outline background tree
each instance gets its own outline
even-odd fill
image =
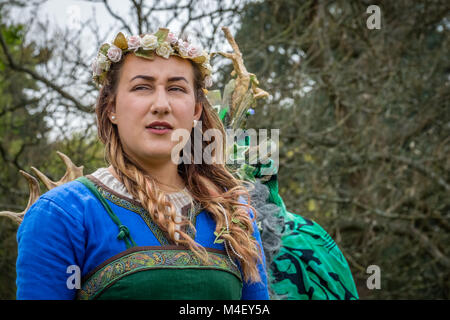
[[[7,8],[0,6],[0,43],[2,48],[7,50],[0,50],[0,204],[1,210],[7,210],[20,212],[25,208],[28,198],[28,186],[26,181],[19,173],[20,169],[31,173],[30,166],[35,166],[55,180],[59,179],[65,171],[65,166],[56,154],[57,150],[70,155],[73,161],[85,164],[86,170],[91,170],[103,160],[103,156],[100,144],[96,141],[92,135],[75,135],[67,139],[49,139],[50,127],[47,120],[52,114],[49,100],[44,98],[48,93],[30,73],[37,73],[36,69],[49,61],[52,53],[50,49],[45,47],[40,47],[34,42],[24,43],[27,30],[25,25],[4,23],[3,18],[9,14]],[[17,255],[17,248],[16,237],[17,225],[3,216],[0,220],[0,267],[2,271],[0,275],[0,299],[15,299],[15,263]],[[18,68],[25,68],[28,72],[21,72]],[[45,189],[41,184],[41,191]]]
[[[25,75],[14,71],[5,62],[6,56],[0,51],[0,191],[0,207],[21,212],[25,206],[28,196],[28,189],[26,181],[18,174],[18,170],[24,170],[28,163],[32,162],[38,164],[43,162],[45,153],[48,148],[46,141],[46,136],[49,129],[44,120],[46,112],[32,112],[38,107],[39,97],[30,97],[24,92],[37,89],[36,81]],[[15,287],[15,274],[14,270],[16,255],[15,233],[16,227],[10,220],[1,218],[0,223],[0,267],[2,271],[0,277],[0,297],[14,297]],[[35,65],[42,63],[47,59],[46,52],[37,50],[36,45],[30,44],[23,47],[22,40],[24,29],[24,25],[4,25],[1,18],[7,13],[0,10],[0,30],[3,41],[10,49],[10,54],[22,64],[26,65],[33,69]]]
[[[450,267],[449,250],[449,133],[450,129],[449,98],[449,3],[445,1],[321,1],[268,0],[247,4],[236,37],[250,70],[256,73],[264,89],[272,93],[272,97],[251,119],[250,128],[280,128],[280,175],[281,193],[289,209],[319,222],[336,240],[351,265],[361,298],[449,298]],[[369,291],[366,286],[366,268],[373,263],[381,268],[381,290]],[[375,3],[381,8],[381,29],[368,30],[366,8]]]

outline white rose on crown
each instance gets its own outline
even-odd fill
[[[205,62],[207,63],[203,63],[201,66],[205,69],[210,73],[212,72],[212,68],[210,64],[211,63]]]
[[[131,36],[129,37],[127,42],[128,44],[128,49],[136,51],[141,45],[141,38],[142,37],[134,35],[136,36]]]
[[[98,53],[98,54],[92,65],[93,73],[96,75],[101,75],[104,71],[108,71],[111,63],[105,55],[101,53]]]
[[[157,37],[153,35],[147,34],[141,40],[141,44],[143,49],[146,50],[153,50],[157,48],[158,46],[158,41]]]
[[[156,54],[167,59],[168,59],[173,52],[173,50],[171,46],[168,42],[163,42],[156,50]]]
[[[189,56],[188,52],[189,44],[187,41],[182,41],[184,40],[180,39],[178,41],[178,50],[179,54],[183,57],[187,57]]]
[[[93,76],[96,76],[101,75],[101,74],[103,71],[99,66],[97,62],[97,59],[95,59],[92,64],[92,66],[91,64]]]

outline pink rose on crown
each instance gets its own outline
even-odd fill
[[[167,39],[169,42],[169,43],[173,45],[177,43],[178,41],[178,39],[174,33],[170,32],[169,31],[167,38]]]
[[[189,43],[186,41],[184,41],[180,39],[178,41],[178,50],[179,54],[183,57],[187,57],[189,56],[188,51]]]
[[[115,62],[119,62],[122,57],[122,50],[116,46],[115,45],[111,45],[107,52],[107,55],[110,60],[115,63]]]
[[[128,49],[136,51],[141,45],[141,40],[140,36],[136,36],[136,35],[134,36],[130,36],[128,39]]]
[[[193,58],[197,57],[202,54],[202,48],[198,47],[199,46],[190,45],[188,48],[188,53],[189,57]]]

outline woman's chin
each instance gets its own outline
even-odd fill
[[[171,150],[166,148],[162,149],[155,149],[157,148],[150,150],[149,151],[145,153],[145,158],[151,161],[151,160],[162,161],[160,160],[165,160],[170,161],[171,159]]]

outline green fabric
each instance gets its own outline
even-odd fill
[[[295,300],[339,300],[358,299],[358,295],[352,274],[345,258],[332,238],[320,225],[313,221],[288,211],[278,191],[278,182],[275,176],[265,183],[270,192],[268,201],[277,205],[280,209],[279,215],[284,218],[284,230],[282,234],[282,245],[269,268],[269,285],[274,294],[273,298]]]
[[[275,294],[275,298],[284,299],[307,300],[341,300],[358,299],[356,287],[349,267],[343,255],[334,241],[322,227],[315,222],[286,211],[284,215],[285,223],[285,229],[282,236],[282,247],[275,257],[269,271],[271,289]]]
[[[268,187],[269,195],[266,201],[279,207],[278,217],[283,218],[284,222],[280,249],[273,259],[272,264],[268,266],[269,284],[272,299],[305,300],[335,300],[358,299],[358,295],[351,271],[345,258],[334,241],[322,227],[315,222],[288,211],[279,193],[277,171],[273,160],[269,159],[265,164],[260,163],[250,166],[245,164],[241,165],[236,174],[242,179],[252,182],[259,181]],[[251,141],[247,138],[236,143],[241,146],[249,146]]]
[[[100,193],[94,184],[86,177],[83,176],[76,179],[78,181],[84,184],[102,204],[113,221],[117,225],[119,229],[119,233],[117,237],[120,240],[124,240],[126,245],[127,249],[133,246],[136,246],[136,244],[131,236],[129,231],[127,227],[120,222],[120,220],[114,213],[107,202],[104,198]]]
[[[227,272],[216,270],[190,269],[154,269],[131,274],[125,277],[120,279],[100,294],[97,299],[102,300],[177,300],[238,300],[241,298],[242,284],[235,276]]]
[[[204,262],[190,250],[171,246],[156,247],[135,247],[127,250],[109,259],[93,270],[82,282],[77,298],[81,300],[104,299],[233,299],[240,299],[243,287],[241,274],[237,266],[233,264],[226,253],[208,249],[208,261]]]

